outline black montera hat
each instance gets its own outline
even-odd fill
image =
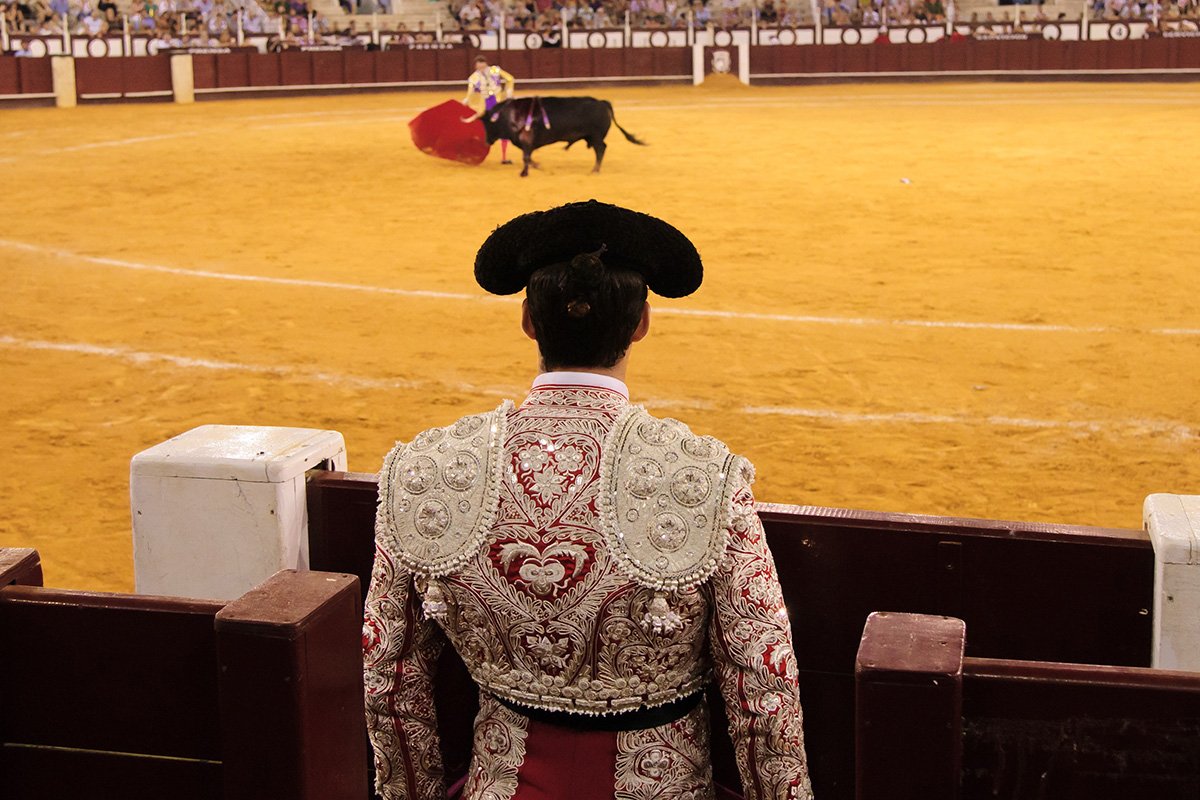
[[[481,287],[493,294],[506,295],[517,293],[526,287],[532,274],[540,268],[569,261],[579,254],[603,251],[599,259],[607,266],[626,268],[640,273],[651,291],[665,297],[681,297],[692,293],[700,286],[703,275],[701,259],[694,245],[679,231],[668,223],[649,215],[590,199],[523,215],[498,227],[480,247],[475,260],[475,277]]]

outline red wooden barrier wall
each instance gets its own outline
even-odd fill
[[[49,58],[0,58],[0,96],[19,95],[53,94],[53,85],[51,71],[51,62]]]
[[[1200,78],[1200,38],[1155,38],[1126,41],[1077,42],[1031,38],[1027,40],[940,41],[926,44],[765,46],[751,47],[751,71],[754,81],[795,81],[813,77],[885,75],[990,74],[1076,74],[1125,72],[1147,78],[1181,72]],[[243,51],[192,56],[196,89],[199,96],[234,92],[459,84],[469,74],[475,50],[464,46],[445,49],[295,51],[267,54]],[[627,80],[691,82],[692,50],[687,47],[651,47],[647,48],[544,49],[504,51],[503,66],[526,85],[539,82]],[[76,58],[76,89],[83,101],[108,97],[169,96],[172,87],[169,56]],[[0,58],[0,98],[53,93],[49,58]]]

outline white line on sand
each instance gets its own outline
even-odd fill
[[[236,371],[272,375],[344,387],[380,390],[408,389],[412,390],[449,389],[460,393],[504,397],[519,397],[524,390],[515,386],[481,386],[468,383],[432,380],[422,381],[370,378],[288,366],[251,364],[141,351],[121,346],[105,346],[85,343],[32,340],[0,335],[0,347],[40,351],[51,351],[112,358],[136,365],[165,364],[179,368],[218,371]],[[915,412],[882,412],[868,413],[780,406],[745,406],[737,409],[740,414],[759,416],[789,416],[850,425],[883,424],[957,425],[979,427],[1069,430],[1093,433],[1122,433],[1138,435],[1165,435],[1180,441],[1196,439],[1199,433],[1185,425],[1170,421],[1138,419],[1114,420],[1048,420],[993,415],[983,417]],[[711,402],[657,398],[642,401],[647,407],[674,409],[712,409]]]
[[[1079,326],[1060,324],[940,320],[896,319],[779,314],[711,309],[694,309],[659,307],[654,312],[659,315],[857,327],[888,326],[916,328],[1083,334],[1112,333],[1135,334],[1139,333],[1173,337],[1200,337],[1200,329],[1184,328],[1123,329],[1104,326]],[[206,279],[257,283],[454,301],[514,303],[513,299],[488,295],[387,287],[306,279],[251,275],[174,267],[80,254],[23,242],[0,239],[0,247],[36,253],[109,267]]]

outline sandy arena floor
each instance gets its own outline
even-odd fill
[[[543,170],[522,181],[494,155],[479,169],[433,160],[412,148],[405,122],[449,93],[3,111],[0,121],[2,197],[0,340],[2,544],[40,548],[50,585],[117,591],[133,587],[127,464],[134,453],[201,423],[324,426],[346,435],[352,470],[373,471],[392,441],[521,394],[534,373],[535,350],[519,333],[517,303],[485,297],[471,278],[473,252],[492,227],[521,212],[591,196],[664,216],[696,240],[708,267],[704,288],[688,301],[659,301],[651,337],[635,350],[630,383],[636,399],[726,440],[757,463],[759,499],[814,505],[1136,527],[1150,491],[1199,492],[1200,235],[1188,152],[1200,133],[1200,85],[959,85],[747,89],[734,86],[602,89],[623,125],[652,144],[638,149],[612,131],[604,174],[589,176],[590,151],[541,150]]]

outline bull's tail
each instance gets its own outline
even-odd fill
[[[610,102],[603,101],[608,110],[612,122],[629,142],[637,145],[646,146],[646,142],[642,141],[632,134],[627,131],[616,121],[614,112]]]

